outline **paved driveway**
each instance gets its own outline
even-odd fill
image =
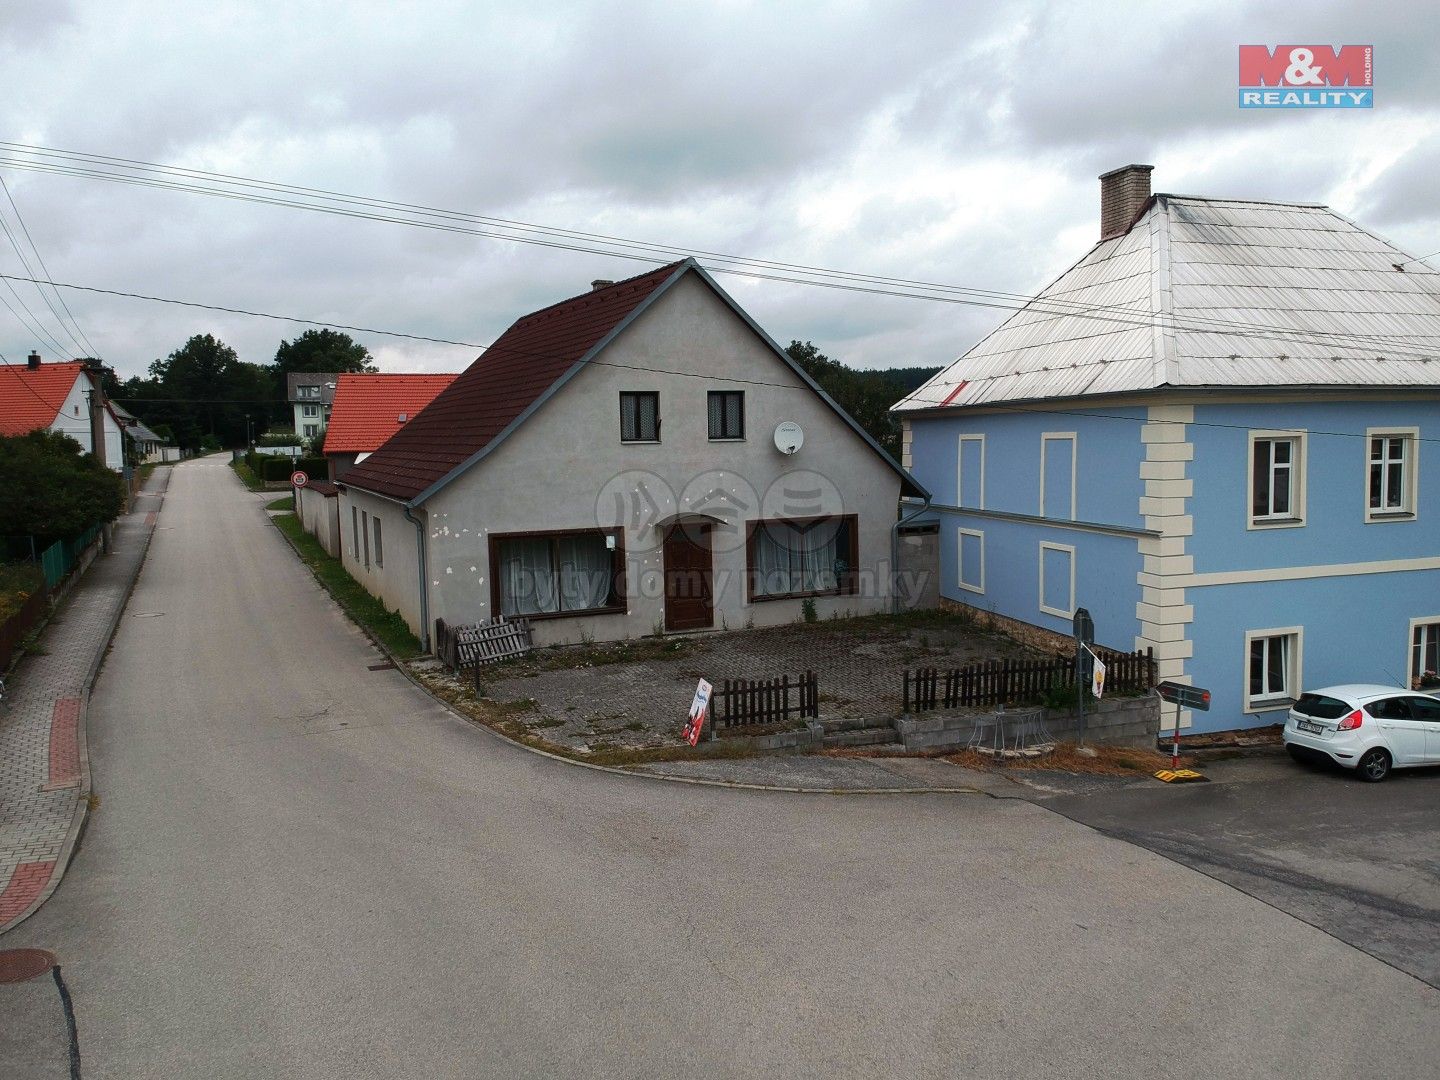
[[[1152,783],[1047,799],[1045,805],[1075,820],[1167,856],[1247,892],[1435,986],[1440,986],[1440,769],[1397,770],[1383,784],[1365,784],[1333,768],[1298,764],[1280,753],[1215,764],[1207,770],[1217,782],[1171,789]]]
[[[124,621],[93,699],[91,753],[99,806],[75,863],[51,902],[2,942],[56,949],[73,995],[86,1080],[108,1077],[955,1077],[1337,1077],[1433,1073],[1440,992],[1226,885],[1029,804],[974,795],[829,797],[729,791],[588,771],[532,755],[452,717],[393,671],[368,671],[377,655],[326,599],[220,460],[179,466],[131,610],[166,614]],[[69,1076],[54,985],[40,981],[0,987],[0,1059],[6,1079]]]

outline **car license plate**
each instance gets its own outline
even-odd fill
[[[1324,729],[1321,725],[1305,720],[1297,719],[1296,723],[1298,728],[1303,731],[1318,734],[1323,733]]]

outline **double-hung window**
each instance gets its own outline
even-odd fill
[[[562,616],[625,610],[624,559],[620,530],[585,530],[492,536],[490,542],[492,605],[503,616]]]
[[[744,438],[744,391],[710,391],[708,395],[708,436],[710,440],[736,440]]]
[[[1246,678],[1245,709],[1251,712],[1283,707],[1299,696],[1301,628],[1293,627],[1273,630],[1251,631],[1246,634]]]
[[[1384,430],[1370,429],[1367,433],[1367,496],[1366,521],[1403,519],[1413,516],[1415,511],[1416,447],[1418,431],[1414,429]]]
[[[1251,435],[1250,527],[1282,526],[1303,524],[1305,515],[1304,468],[1305,454],[1305,438],[1303,433],[1259,432]]]
[[[319,405],[302,405],[302,413],[304,417],[313,418],[319,416]]]
[[[1421,619],[1412,621],[1412,630],[1410,666],[1411,688],[1425,690],[1440,689],[1440,619],[1429,621]]]
[[[756,600],[831,594],[847,594],[855,592],[858,531],[855,516],[788,520],[755,521],[750,529],[747,554],[751,599]]]
[[[660,422],[658,412],[658,392],[620,392],[621,439],[625,442],[659,442]]]

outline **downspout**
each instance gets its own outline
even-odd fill
[[[912,515],[898,518],[891,528],[891,593],[891,606],[892,614],[900,614],[899,573],[899,530],[905,524],[916,519],[930,508],[932,497],[927,491],[922,504]]]
[[[428,596],[428,577],[426,561],[425,525],[421,520],[413,516],[409,504],[402,507],[405,518],[415,526],[417,537],[417,558],[420,611],[420,632],[419,636],[422,650],[427,653],[431,650]]]

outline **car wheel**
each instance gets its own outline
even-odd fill
[[[1388,752],[1379,748],[1374,748],[1365,753],[1360,760],[1357,767],[1357,772],[1360,778],[1368,782],[1378,782],[1384,780],[1389,774],[1392,762]]]

